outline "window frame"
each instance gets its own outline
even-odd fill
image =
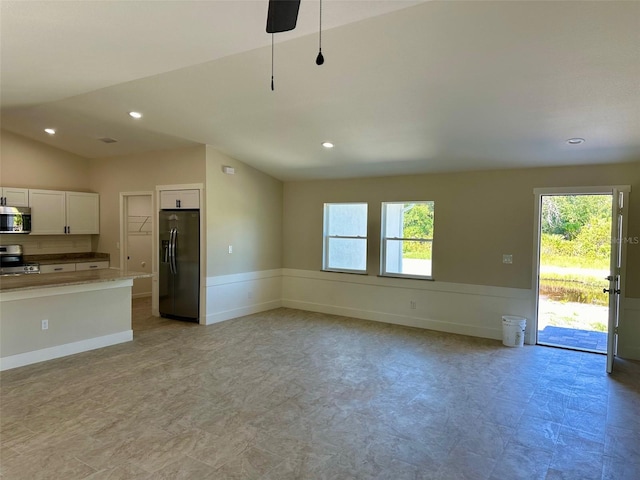
[[[387,236],[387,205],[410,204],[418,205],[419,204],[432,204],[434,220],[434,231],[435,229],[435,200],[421,200],[419,201],[390,201],[381,203],[381,222],[380,257],[380,276],[385,277],[415,279],[426,280],[434,280],[433,273],[433,236],[427,239],[408,237],[391,237]],[[432,259],[430,275],[425,275],[409,274],[393,272],[387,272],[387,244],[389,240],[394,241],[411,241],[425,243],[431,243]]]
[[[323,248],[322,271],[338,273],[345,273],[367,275],[368,259],[368,220],[369,206],[367,202],[325,202],[323,205]],[[328,235],[328,221],[327,212],[329,207],[335,205],[363,205],[366,207],[365,224],[365,228],[366,236]],[[365,240],[365,266],[363,270],[330,267],[328,266],[329,256],[329,241],[327,240],[332,239],[346,239]]]

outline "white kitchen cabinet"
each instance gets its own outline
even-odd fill
[[[71,192],[48,190],[32,190],[28,193],[32,212],[32,235],[67,234],[99,234],[99,195],[95,193]]]
[[[197,189],[188,189],[186,190],[162,190],[160,193],[160,209],[200,209],[200,191]]]
[[[32,189],[30,192],[30,200],[32,219],[31,235],[46,234],[62,234],[66,233],[65,191],[41,190],[36,190]]]
[[[67,263],[55,264],[45,264],[40,266],[40,274],[49,273],[57,273],[81,271],[104,269],[109,268],[109,261],[95,261],[93,262]]]
[[[71,192],[66,192],[66,205],[67,233],[72,234],[99,234],[99,195],[95,193]]]
[[[29,189],[22,188],[8,187],[0,187],[0,205],[4,206],[23,207],[29,207]]]
[[[72,272],[76,271],[76,263],[65,263],[63,264],[48,264],[40,266],[40,273],[42,274],[51,273],[55,273]]]
[[[76,263],[75,266],[76,271],[95,270],[109,268],[109,261],[97,261],[93,262],[88,262]]]

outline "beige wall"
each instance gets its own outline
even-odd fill
[[[91,191],[89,183],[90,175],[90,163],[84,158],[27,138],[2,130],[0,134],[0,184],[5,186],[59,190],[84,191]]]
[[[281,268],[282,250],[282,182],[240,162],[232,159],[217,151],[213,147],[207,146],[206,177],[207,245],[207,276],[216,276]],[[221,168],[225,165],[235,167],[235,175],[228,175],[223,173]],[[229,245],[233,246],[233,254],[228,253]]]
[[[100,194],[100,234],[94,250],[111,254],[111,266],[119,266],[119,250],[116,244],[120,242],[120,192],[155,191],[156,185],[202,183],[205,176],[205,146],[197,146],[181,149],[155,152],[126,156],[91,160],[90,181],[91,188]]]
[[[531,289],[533,246],[534,204],[533,188],[552,187],[631,184],[628,237],[640,237],[640,162],[617,165],[506,170],[325,181],[287,182],[284,187],[283,267],[288,268],[319,271],[322,266],[322,239],[323,203],[361,201],[369,202],[368,253],[368,275],[379,274],[380,222],[381,201],[434,200],[436,204],[433,269],[435,281]],[[627,296],[640,298],[640,244],[629,244],[627,254]],[[513,265],[502,264],[502,254],[513,254]]]

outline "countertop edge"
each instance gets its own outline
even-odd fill
[[[105,269],[62,273],[42,274],[33,274],[14,276],[9,276],[0,278],[0,300],[4,294],[11,293],[46,289],[58,287],[74,286],[98,283],[102,283],[153,277],[152,273],[125,271],[115,268]]]

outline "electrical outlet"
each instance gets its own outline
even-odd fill
[[[416,308],[416,301],[412,300],[411,302],[410,300],[410,309],[415,310]]]
[[[513,262],[513,256],[510,254],[504,254],[503,257],[503,263],[506,264],[512,264]]]
[[[48,328],[48,319],[45,319],[41,321],[41,329],[43,330],[47,330]]]

